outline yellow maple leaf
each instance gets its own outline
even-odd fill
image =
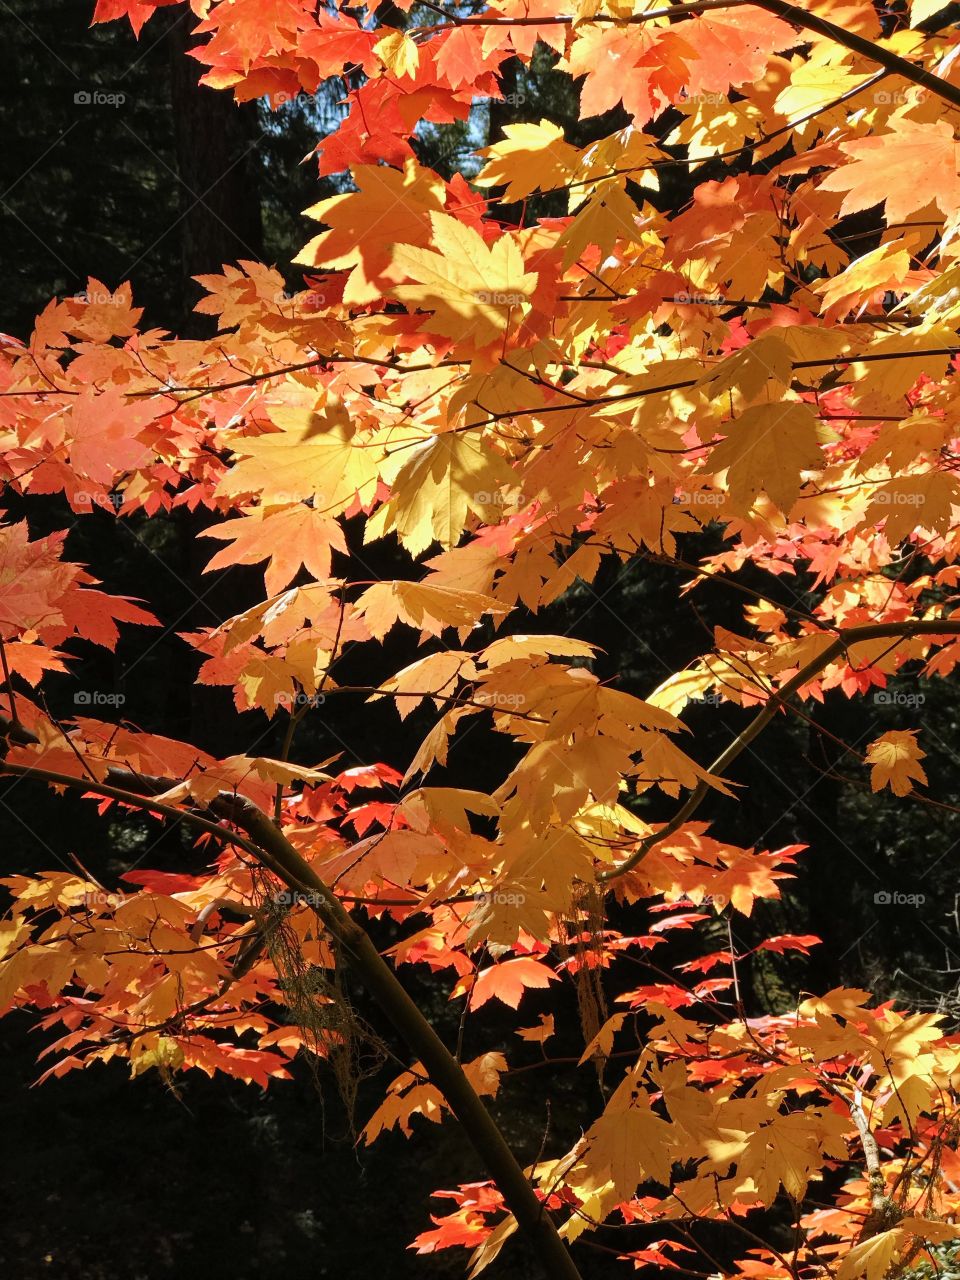
[[[373,52],[395,76],[415,76],[419,65],[419,48],[413,39],[404,32],[397,30],[389,33],[374,45]]]
[[[380,688],[385,692],[372,694],[369,701],[375,701],[391,693],[396,695],[395,704],[399,717],[404,719],[419,706],[424,697],[433,696],[439,708],[443,699],[452,695],[461,672],[469,662],[471,655],[463,651],[444,650],[440,652],[418,660],[382,682]]]
[[[582,1167],[585,1176],[577,1178],[577,1188],[596,1189],[612,1180],[619,1200],[631,1197],[642,1180],[649,1178],[668,1185],[673,1151],[672,1126],[652,1110],[650,1095],[640,1086],[639,1071],[635,1069],[626,1076],[612,1096],[603,1114],[595,1121],[586,1134],[587,1149]]]
[[[618,241],[635,242],[641,235],[638,208],[626,190],[626,178],[608,178],[599,183],[558,240],[558,245],[564,245],[563,267],[567,268],[578,259],[589,245],[596,245],[604,258],[609,255]]]
[[[865,1275],[868,1280],[883,1280],[892,1263],[899,1253],[906,1240],[906,1233],[898,1227],[877,1234],[853,1246],[843,1259],[837,1272],[838,1280],[852,1280],[859,1275]]]
[[[821,432],[814,412],[808,405],[797,402],[753,405],[727,426],[729,433],[724,441],[713,447],[708,464],[713,472],[727,471],[727,487],[731,502],[748,514],[760,492],[766,492],[784,513],[789,513],[801,489],[801,473],[806,470],[816,471],[824,465],[820,445]]]
[[[912,792],[914,781],[926,785],[927,778],[919,761],[925,757],[916,740],[916,731],[912,730],[887,732],[870,744],[866,754],[866,761],[871,767],[871,788],[875,793],[888,784],[896,795],[903,796]]]
[[[581,1065],[595,1057],[605,1059],[611,1052],[616,1032],[620,1030],[628,1015],[624,1013],[617,1013],[608,1018],[586,1046],[577,1065]]]
[[[311,498],[318,510],[335,514],[350,504],[360,490],[373,493],[368,487],[377,479],[380,450],[372,447],[359,448],[353,443],[354,429],[338,405],[318,412],[305,407],[282,406],[271,410],[272,420],[281,429],[279,433],[235,440],[233,447],[240,459],[226,473],[217,487],[218,495],[258,494],[264,505],[281,505]]]
[[[793,375],[792,353],[782,334],[772,329],[725,358],[715,367],[708,370],[695,385],[713,399],[724,397],[731,388],[739,391],[746,401],[753,401],[773,380],[775,393],[779,394],[789,385]]]
[[[881,245],[851,262],[843,271],[815,285],[813,291],[823,296],[822,312],[826,320],[830,321],[852,310],[866,310],[871,292],[879,290],[891,290],[903,284],[911,270],[911,257],[900,240]]]
[[[484,613],[504,613],[504,608],[491,598],[474,592],[457,590],[449,587],[397,580],[377,583],[365,591],[355,606],[356,615],[363,617],[373,636],[380,641],[398,621],[420,628],[426,633],[437,637],[446,627],[469,628],[477,624]]]
[[[473,1280],[495,1260],[509,1237],[517,1231],[518,1223],[515,1217],[511,1214],[499,1223],[485,1240],[474,1252],[469,1259],[470,1267],[467,1280]]]
[[[864,525],[884,521],[884,532],[889,543],[894,546],[920,528],[945,535],[951,524],[953,508],[960,505],[960,482],[955,475],[939,470],[931,470],[925,474],[899,477],[878,486],[864,516]]]
[[[429,238],[428,214],[443,208],[443,183],[432,170],[424,169],[411,160],[405,164],[402,172],[387,165],[355,165],[351,171],[358,190],[331,197],[305,210],[307,215],[326,224],[329,229],[310,241],[294,260],[299,264],[337,270],[353,268],[342,295],[345,303],[358,306],[379,300],[388,280],[398,279],[389,271],[394,244],[399,241],[426,246]]]
[[[821,996],[813,996],[801,1002],[797,1010],[803,1018],[819,1018],[819,1015],[838,1015],[851,1023],[864,1020],[863,1008],[872,998],[868,991],[857,988],[837,987]]]
[[[923,1218],[915,1216],[909,1216],[902,1219],[900,1224],[901,1228],[914,1234],[933,1241],[955,1240],[960,1234],[960,1227],[954,1224],[931,1218]]]
[[[537,190],[548,192],[566,184],[576,170],[580,159],[579,151],[564,140],[563,128],[545,119],[536,124],[531,122],[504,125],[505,139],[478,152],[487,158],[487,164],[474,180],[476,186],[487,187],[506,185],[504,200],[511,201],[522,199]]]
[[[430,437],[411,451],[393,479],[391,499],[367,522],[364,541],[369,542],[394,528],[401,542],[412,555],[418,555],[435,540],[448,550],[456,545],[464,529],[469,510],[484,519],[500,507],[511,488],[516,489],[516,478],[507,463],[475,437],[462,433],[446,432]]]
[[[131,1056],[131,1074],[136,1077],[153,1068],[157,1068],[162,1074],[177,1070],[184,1064],[184,1053],[177,1041],[168,1037],[158,1036],[153,1039],[153,1047],[147,1047],[147,1040],[141,1041],[141,1051]]]
[[[414,282],[395,286],[391,291],[396,298],[434,313],[423,328],[483,348],[501,337],[510,325],[516,325],[529,308],[529,299],[537,285],[537,273],[525,273],[523,259],[514,237],[502,234],[490,248],[477,231],[446,214],[431,212],[433,250],[401,242],[394,247],[392,259],[394,266]]]

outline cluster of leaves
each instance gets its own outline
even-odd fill
[[[783,1279],[818,1274],[883,1280],[957,1235],[960,1038],[933,1015],[902,1013],[845,988],[799,1000],[793,1012],[746,1016],[733,947],[658,967],[661,980],[618,997],[626,1008],[606,1017],[603,980],[611,968],[778,892],[803,850],[740,849],[699,819],[704,800],[734,789],[727,770],[769,722],[830,695],[858,698],[904,671],[947,677],[960,659],[958,413],[960,175],[956,140],[958,31],[937,28],[938,0],[915,0],[898,19],[866,0],[809,5],[498,0],[472,10],[392,4],[388,26],[363,9],[285,0],[193,0],[206,83],[245,99],[288,96],[338,78],[348,87],[344,120],[317,148],[321,175],[349,174],[348,188],[309,211],[324,229],[300,253],[306,288],[291,298],[278,271],[246,261],[202,280],[217,337],[190,341],[142,328],[129,289],[91,281],[83,297],[49,303],[26,344],[10,338],[0,353],[3,483],[13,495],[63,494],[76,516],[203,508],[217,515],[210,571],[263,564],[264,600],[214,627],[184,636],[200,658],[198,681],[232,688],[237,708],[287,720],[285,758],[211,758],[190,745],[82,715],[63,725],[44,711],[43,675],[64,670],[76,637],[113,647],[120,624],[153,622],[138,604],[106,596],[63,552],[63,536],[33,538],[23,520],[0,526],[0,632],[11,728],[3,770],[88,788],[108,804],[118,771],[148,784],[156,814],[206,814],[212,870],[202,877],[140,872],[123,893],[62,872],[7,880],[15,905],[3,927],[0,1004],[33,1007],[64,1028],[54,1072],[119,1057],[142,1069],[223,1071],[260,1084],[286,1075],[297,1052],[335,1057],[345,1032],[319,1016],[338,959],[307,900],[294,900],[212,805],[226,793],[270,810],[293,847],[348,908],[392,922],[392,961],[452,973],[451,995],[472,1013],[573,976],[583,994],[583,1070],[618,1075],[595,1122],[527,1171],[570,1242],[610,1221],[650,1229],[641,1246],[613,1250],[629,1264]],[[718,627],[710,651],[642,698],[597,678],[584,640],[537,633],[531,618],[604,563],[654,557],[746,593],[742,634]],[[550,121],[507,126],[471,179],[442,177],[416,159],[416,129],[467,119],[478,100],[497,97],[501,67],[547,46],[579,87],[581,117],[598,123],[599,140],[577,147]],[[299,721],[331,697],[393,699],[400,717],[432,708],[432,727],[401,773],[376,762],[335,774],[287,760]],[[493,1260],[517,1224],[495,1186],[449,1191],[457,1205],[416,1247],[474,1246],[474,1274]],[[505,741],[503,778],[491,793],[429,783],[481,716]],[[871,787],[907,796],[926,782],[918,730],[892,730],[866,748]],[[365,1135],[446,1113],[443,1093],[416,1062],[391,1084]],[[745,731],[710,765],[684,735],[683,708],[708,695],[745,709]],[[366,687],[337,680],[343,653],[373,654],[396,626],[418,635],[424,656]],[[510,1082],[509,1056],[495,1045],[464,1068],[477,1094],[494,1096]],[[780,584],[810,574],[816,589],[780,606],[742,581],[746,569]],[[382,582],[365,569],[366,547],[383,539],[398,545],[407,576]],[[558,192],[567,214],[502,224],[497,211]],[[692,198],[680,209],[657,208],[658,174],[688,171]],[[127,16],[139,31],[156,0],[97,0],[97,20]],[[740,1245],[718,1264],[694,1228],[725,1223]],[[660,792],[678,806],[668,822],[646,821],[643,797]],[[548,1055],[553,1015],[517,1032]],[[761,946],[804,954],[817,939],[786,935]],[[709,525],[724,538],[720,553],[700,555],[696,536]],[[609,903],[635,924],[624,934],[603,920]],[[298,953],[296,982],[278,953]]]

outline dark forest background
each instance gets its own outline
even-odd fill
[[[158,1077],[130,1081],[124,1067],[96,1068],[32,1089],[43,1039],[19,1013],[0,1022],[2,1133],[0,1267],[10,1277],[127,1280],[202,1275],[211,1280],[271,1280],[275,1277],[444,1277],[464,1274],[459,1251],[416,1259],[404,1246],[451,1202],[429,1202],[430,1191],[484,1176],[455,1126],[418,1124],[413,1141],[389,1134],[370,1149],[356,1148],[333,1085],[308,1073],[266,1091],[190,1075],[172,1093]],[[339,117],[338,86],[273,111],[197,87],[198,63],[183,56],[194,20],[182,5],[159,13],[137,41],[124,23],[89,29],[92,0],[0,0],[0,215],[6,286],[0,299],[0,329],[23,338],[47,300],[83,291],[89,274],[112,288],[129,278],[148,325],[202,335],[191,276],[243,258],[271,262],[297,287],[290,260],[315,229],[300,211],[338,188],[303,157]],[[738,764],[739,802],[712,801],[713,832],[743,846],[810,845],[781,901],[734,920],[734,939],[744,950],[771,933],[816,933],[825,941],[806,962],[767,955],[740,975],[750,1012],[789,1008],[800,991],[854,984],[956,1017],[960,1007],[956,874],[960,821],[955,811],[871,796],[864,771],[842,744],[860,749],[887,728],[921,725],[932,795],[952,803],[960,776],[960,701],[952,685],[909,682],[877,697],[812,708],[814,723],[783,719]],[[201,575],[211,547],[197,544],[204,516],[123,519],[96,512],[73,522],[67,550],[122,593],[147,597],[167,629],[128,628],[116,654],[84,652],[71,675],[50,681],[51,710],[69,716],[78,687],[124,694],[123,716],[145,729],[192,741],[213,752],[277,751],[279,730],[255,713],[237,718],[228,693],[193,686],[196,659],[175,632],[213,624],[257,599],[257,574],[237,568],[214,582]],[[607,567],[592,588],[579,585],[534,625],[601,645],[597,673],[642,696],[709,645],[710,627],[741,625],[743,598],[716,585],[679,600],[686,573],[653,562]],[[102,879],[112,881],[145,856],[153,867],[200,869],[202,863],[181,838],[135,818],[98,818],[93,807],[21,782],[0,791],[1,875],[47,869],[74,852]],[[507,64],[502,102],[478,106],[469,125],[424,131],[418,142],[423,159],[449,175],[462,163],[467,142],[492,141],[510,120],[553,118],[582,146],[590,135],[577,119],[576,85],[552,70],[546,52],[531,71]],[[378,759],[404,768],[427,723],[416,715],[401,724],[386,702],[363,710],[335,699],[306,719],[296,750],[306,764],[342,751],[345,766]],[[507,1085],[495,1109],[522,1158],[535,1159],[547,1130],[568,1139],[596,1108],[596,1082],[589,1070],[571,1077],[549,1069],[530,1071]],[[743,721],[738,710],[702,704],[684,713],[706,763]],[[496,785],[498,756],[478,731],[454,754],[445,781]],[[443,1032],[455,1037],[459,1011],[436,982],[409,967],[403,977]],[[29,518],[35,534],[72,523],[68,509],[47,497],[10,501],[9,515]],[[514,1040],[489,1005],[467,1033],[466,1056]],[[577,1027],[573,988],[526,996],[526,1024],[559,1001],[558,1026]],[[808,602],[806,579],[772,582],[758,573],[754,585],[776,603]],[[407,572],[396,549],[387,543],[363,553],[385,577]],[[413,657],[412,643],[399,640],[383,653],[383,672],[364,670],[365,684]],[[665,207],[680,207],[690,182],[679,165],[659,196]],[[924,897],[919,907],[886,905],[874,895],[893,890]],[[360,1123],[379,1100],[375,1082],[360,1087]],[[599,1252],[583,1260],[585,1276],[612,1274]],[[710,531],[684,549],[690,559],[720,542]],[[572,1035],[549,1046],[556,1055],[580,1051]],[[533,1275],[517,1249],[509,1275]],[[669,809],[651,798],[644,815],[660,819]]]

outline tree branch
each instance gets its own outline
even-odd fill
[[[775,693],[771,693],[765,705],[742,732],[736,737],[708,768],[709,773],[722,776],[724,771],[766,727],[791,695],[816,676],[837,657],[853,645],[874,639],[895,638],[908,638],[918,635],[960,635],[960,619],[945,620],[915,620],[897,623],[867,624],[842,630],[822,653],[805,665]],[[710,789],[709,784],[701,782],[665,826],[643,839],[631,855],[620,864],[599,873],[598,880],[608,883],[636,867],[651,849],[671,835],[697,811]]]
[[[898,75],[929,90],[953,106],[960,107],[960,89],[940,77],[889,51],[878,44],[841,27],[818,15],[785,0],[749,0],[754,4],[790,23],[821,35],[861,55],[890,72]]]
[[[338,944],[386,1017],[420,1061],[458,1119],[528,1239],[549,1280],[581,1280],[579,1272],[552,1219],[541,1203],[503,1136],[461,1068],[363,929],[266,814],[246,797],[222,791],[209,805],[210,811],[241,828],[247,836],[235,836],[215,822],[138,793],[138,789],[152,789],[165,780],[143,779],[121,770],[112,770],[110,776],[126,780],[131,790],[42,769],[0,762],[0,774],[34,778],[91,792],[176,819],[229,838],[257,858],[292,889],[300,893]]]

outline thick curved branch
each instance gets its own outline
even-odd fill
[[[954,106],[960,107],[960,89],[940,77],[893,53],[876,43],[845,29],[826,19],[786,0],[750,0],[751,4],[764,9],[787,22],[823,36],[857,53],[889,71],[923,87]]]
[[[228,830],[221,824],[200,815],[154,799],[149,795],[149,789],[164,790],[175,783],[165,780],[163,788],[154,786],[158,780],[141,778],[134,773],[118,769],[110,769],[108,776],[125,785],[119,786],[85,777],[60,773],[35,766],[13,764],[3,760],[0,764],[0,775],[35,779],[115,800],[189,825],[235,844],[260,861],[262,851],[250,841]]]
[[[118,769],[109,776],[129,782],[130,789],[27,766],[0,764],[0,775],[30,777],[92,793],[182,821],[230,839],[257,858],[291,888],[303,896],[408,1047],[420,1061],[458,1119],[538,1257],[550,1280],[581,1280],[579,1272],[552,1219],[541,1203],[503,1136],[458,1063],[379,952],[362,926],[349,915],[332,891],[300,855],[270,818],[248,798],[222,791],[208,806],[210,812],[240,828],[247,836],[234,835],[218,823],[141,794],[155,789],[167,780],[144,778]]]
[[[918,635],[960,635],[960,620],[933,620],[867,624],[845,629],[820,654],[805,665],[775,693],[770,694],[766,703],[750,723],[709,766],[708,773],[721,777],[726,769],[766,727],[792,694],[816,677],[827,665],[853,645],[874,639],[909,638]],[[652,848],[674,833],[681,825],[692,817],[709,792],[709,784],[701,782],[666,825],[642,840],[632,854],[622,863],[598,874],[600,882],[609,882],[628,872],[638,865]]]

